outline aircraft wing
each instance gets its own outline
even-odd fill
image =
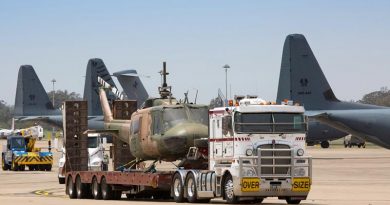
[[[349,133],[353,135],[369,141],[386,148],[390,149],[390,138],[387,133],[389,129],[388,127],[388,123],[390,120],[390,109],[361,109],[357,110],[356,109],[352,110],[330,110],[308,111],[304,112],[308,117],[313,118],[323,123],[342,131]]]

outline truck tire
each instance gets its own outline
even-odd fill
[[[63,177],[58,177],[58,180],[59,184],[65,184],[65,178]]]
[[[233,181],[232,177],[229,173],[225,178],[223,186],[224,190],[224,197],[229,204],[234,204],[238,202],[238,197],[234,195],[234,192]]]
[[[67,180],[66,186],[67,192],[69,196],[70,199],[75,199],[77,197],[76,188],[75,190],[75,185],[72,180],[72,176],[69,176]]]
[[[188,202],[193,203],[199,202],[198,201],[197,196],[196,181],[193,173],[189,173],[187,177],[185,185],[187,193],[186,192],[187,196]]]
[[[102,195],[101,188],[96,177],[94,177],[92,181],[92,185],[91,189],[92,193],[92,197],[96,200],[98,200],[102,199]]]
[[[52,167],[52,165],[50,164],[46,165],[45,166],[45,170],[47,171],[51,171]]]
[[[286,200],[287,204],[298,204],[302,201],[300,200],[293,200],[289,197],[287,197]]]
[[[108,184],[107,185],[106,180],[104,176],[101,180],[101,184],[99,185],[101,185],[102,199],[105,200],[109,200],[113,199],[113,192],[111,187],[112,186]]]
[[[11,170],[14,171],[18,171],[19,167],[17,164],[16,165],[12,159],[11,168]]]
[[[7,164],[6,163],[3,155],[2,158],[2,170],[4,171],[9,169],[9,165]]]
[[[175,202],[180,203],[184,202],[184,187],[182,179],[180,175],[181,174],[176,173],[173,178],[172,186],[172,190],[173,196]]]
[[[82,183],[81,180],[80,176],[78,175],[76,178],[76,185],[75,183],[76,190],[76,194],[78,199],[84,199],[89,197],[87,196],[91,193],[88,191],[88,187],[89,188],[87,184]]]

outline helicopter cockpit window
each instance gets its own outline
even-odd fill
[[[190,105],[189,109],[190,117],[193,121],[204,124],[204,125],[208,125],[208,107],[191,107]]]
[[[163,117],[164,129],[166,130],[182,122],[187,120],[187,117],[184,107],[177,107],[173,108],[165,108],[163,111]]]
[[[131,127],[132,133],[133,134],[138,134],[139,130],[139,117],[137,120],[137,118],[133,120],[132,121]]]
[[[153,126],[153,134],[161,134],[162,131],[161,126],[161,113],[159,112],[154,112],[152,116],[153,116],[153,122],[152,120],[153,124],[152,122]]]

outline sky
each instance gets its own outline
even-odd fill
[[[105,1],[101,0],[37,1],[0,1],[0,99],[10,105],[14,104],[17,78],[19,67],[26,64],[32,65],[46,90],[52,91],[52,78],[56,79],[55,89],[73,91],[82,94],[87,63],[90,58],[102,58],[111,73],[127,69],[136,69],[151,96],[158,96],[157,88],[162,81],[158,72],[162,69],[162,62],[167,60],[168,84],[173,85],[173,95],[178,98],[184,98],[184,93],[188,91],[190,100],[194,100],[196,91],[198,91],[198,103],[209,103],[211,99],[216,97],[219,87],[225,94],[225,72],[223,66],[228,63],[228,96],[252,94],[273,102],[276,97],[283,44],[287,35],[294,33],[304,34],[335,94],[341,100],[359,100],[366,94],[386,86],[390,88],[390,1],[242,1],[220,0],[174,1],[170,0],[158,1]]]

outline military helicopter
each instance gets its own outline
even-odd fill
[[[184,159],[190,147],[194,146],[194,141],[198,139],[203,139],[208,137],[208,106],[186,103],[182,103],[178,101],[172,96],[171,87],[167,85],[166,78],[169,73],[166,72],[166,62],[163,62],[163,69],[161,73],[163,80],[162,86],[158,88],[160,96],[159,98],[150,98],[146,100],[142,107],[132,114],[130,120],[124,120],[114,119],[104,89],[100,89],[100,98],[103,111],[106,130],[114,130],[117,132],[116,137],[129,144],[130,151],[133,156],[137,158],[137,161],[150,160],[155,160],[172,161]]]

